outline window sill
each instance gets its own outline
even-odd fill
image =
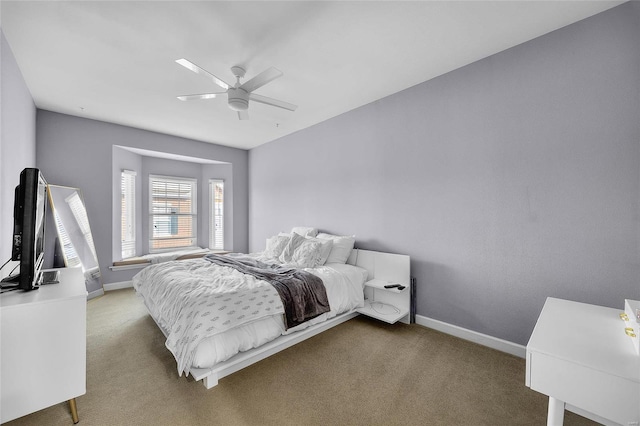
[[[153,263],[163,263],[164,261],[193,259],[203,257],[204,255],[212,253],[217,254],[226,254],[231,252],[223,250],[203,250],[196,252],[188,252],[182,255],[177,254],[174,258],[164,260],[150,259],[149,257],[154,255],[146,255],[113,262],[113,265],[109,267],[110,270],[115,271],[134,269],[141,269]]]
[[[141,269],[151,264],[151,262],[147,261],[143,261],[145,262],[137,263],[133,263],[124,265],[120,264],[123,262],[114,262],[114,265],[110,266],[109,267],[110,270],[114,271],[118,271],[136,269]],[[120,263],[117,266],[116,263]]]

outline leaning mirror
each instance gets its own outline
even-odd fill
[[[103,290],[100,271],[92,235],[81,191],[77,188],[54,185],[48,185],[48,191],[51,208],[57,232],[59,245],[66,267],[81,267],[84,273],[86,288],[90,296],[95,295],[101,295]]]

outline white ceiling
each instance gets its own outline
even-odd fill
[[[375,1],[288,1],[282,2],[156,1],[2,1],[0,15],[2,28],[38,108],[141,128],[213,143],[248,149],[310,126],[623,3],[619,1]],[[229,67],[242,64],[247,70],[246,80],[274,65],[285,74],[255,92],[300,106],[293,112],[252,102],[249,108],[250,121],[240,121],[223,98],[186,102],[176,100],[177,95],[220,91],[212,82],[174,63],[184,57],[226,81],[235,82]]]

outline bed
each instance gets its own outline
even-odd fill
[[[206,388],[214,387],[221,378],[358,315],[357,309],[364,306],[364,283],[375,276],[376,260],[383,264],[386,254],[353,249],[356,239],[352,236],[339,236],[309,232],[295,228],[291,233],[274,236],[267,240],[266,248],[263,252],[246,255],[233,253],[225,255],[208,255],[203,258],[164,262],[146,267],[133,278],[134,289],[142,297],[151,316],[167,338],[166,345],[176,360],[179,375],[191,374],[196,381],[202,380]],[[281,272],[312,283],[320,279],[322,288],[304,284],[315,289],[301,306],[309,311],[296,310],[285,304],[282,290],[253,273],[255,269],[261,274],[264,270]],[[289,298],[299,300],[302,295]],[[315,303],[311,309],[309,299]],[[283,281],[278,274],[276,281]]]

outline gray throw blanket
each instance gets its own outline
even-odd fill
[[[322,279],[306,271],[283,267],[278,265],[272,265],[261,262],[249,256],[240,254],[233,254],[223,255],[209,254],[203,257],[212,263],[233,268],[240,272],[251,275],[257,278],[268,282],[277,290],[284,305],[287,330],[324,313],[330,311],[328,299]]]

